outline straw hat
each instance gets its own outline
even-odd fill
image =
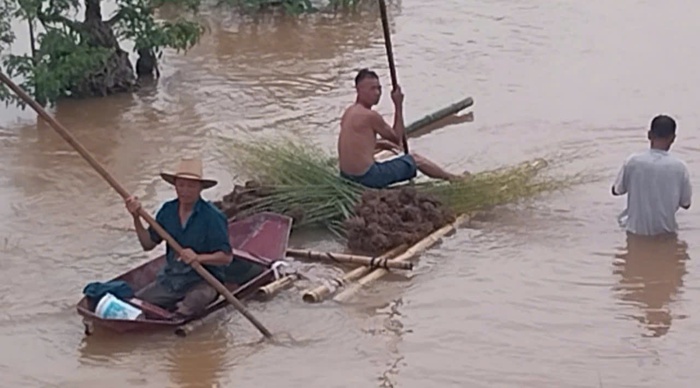
[[[182,158],[176,168],[174,173],[168,173],[162,172],[160,175],[165,181],[173,185],[175,184],[175,179],[179,177],[181,178],[197,180],[201,181],[203,189],[207,189],[215,186],[218,182],[215,180],[203,178],[203,165],[201,159],[194,157],[185,157],[187,158]]]

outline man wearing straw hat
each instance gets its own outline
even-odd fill
[[[361,69],[355,77],[355,84],[357,95],[355,104],[346,109],[341,119],[341,128],[338,140],[339,168],[341,177],[371,188],[384,188],[393,184],[413,179],[419,171],[431,178],[453,181],[465,179],[469,174],[458,175],[447,172],[433,162],[413,152],[399,156],[387,161],[378,162],[373,158],[377,148],[395,152],[400,149],[405,131],[403,116],[403,95],[399,86],[391,95],[395,107],[394,126],[389,126],[379,113],[371,109],[379,102],[381,95],[381,86],[377,73],[368,69]],[[377,134],[383,139],[377,141]]]
[[[217,181],[204,178],[201,158],[183,158],[177,166],[174,173],[160,173],[161,178],[173,186],[178,197],[164,203],[156,215],[156,220],[184,249],[182,257],[176,258],[176,252],[168,245],[166,251],[166,264],[158,274],[156,281],[137,292],[136,297],[169,310],[174,310],[177,315],[184,317],[199,313],[217,297],[217,291],[206,282],[189,264],[197,261],[220,281],[224,281],[226,266],[232,262],[232,248],[229,241],[227,220],[224,214],[210,203],[201,198],[201,192],[216,185]],[[128,211],[133,215],[135,228],[140,244],[146,252],[153,249],[163,240],[152,227],[144,228],[138,215],[140,204],[136,197],[130,197],[125,200]]]

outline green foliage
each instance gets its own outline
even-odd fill
[[[160,57],[164,48],[172,48],[177,51],[188,50],[197,43],[204,30],[201,25],[181,17],[173,21],[155,21],[154,10],[162,6],[176,6],[186,10],[196,12],[200,4],[200,0],[117,0],[117,13],[106,19],[100,14],[99,20],[79,21],[74,18],[82,6],[78,0],[0,0],[0,11],[5,11],[0,18],[0,41],[13,41],[9,26],[10,16],[27,22],[34,34],[28,54],[19,55],[11,54],[4,55],[2,59],[3,70],[9,77],[22,79],[18,84],[30,93],[41,105],[52,104],[61,98],[71,96],[86,97],[75,93],[90,93],[89,89],[77,88],[88,79],[92,82],[111,82],[115,74],[124,79],[117,80],[120,84],[133,86],[134,70],[124,61],[119,61],[120,41],[131,40],[135,43],[134,51],[152,52]],[[0,99],[7,104],[14,103],[23,108],[24,104],[3,87],[0,91]],[[84,7],[99,5],[101,0],[84,0]],[[112,74],[105,77],[100,74]]]
[[[463,181],[449,182],[422,182],[415,185],[417,189],[435,196],[457,214],[474,212],[509,203],[534,196],[541,193],[563,189],[580,180],[571,177],[564,179],[538,179],[538,173],[547,167],[548,163],[543,159],[535,159],[515,165],[480,172]]]
[[[267,187],[272,187],[270,195],[256,199],[249,203],[251,206],[247,211],[252,213],[264,210],[285,213],[299,209],[303,210],[304,218],[294,226],[301,227],[318,224],[328,227],[350,216],[354,205],[358,200],[364,188],[352,182],[340,179],[336,165],[319,147],[307,144],[298,144],[291,140],[284,140],[279,142],[251,141],[234,145],[236,160],[236,170],[244,173]]]
[[[83,77],[102,65],[110,54],[107,49],[100,47],[91,47],[85,44],[77,44],[77,34],[66,30],[51,29],[38,37],[38,49],[34,57],[30,55],[7,55],[4,59],[3,64],[9,77],[20,77],[24,80],[18,84],[34,97],[40,104],[57,101],[60,97],[70,95],[70,91],[76,80]],[[25,103],[12,94],[6,101],[6,105],[12,102],[24,108]]]
[[[3,50],[14,41],[15,37],[14,33],[12,30],[11,21],[10,17],[15,13],[17,7],[17,3],[12,0],[0,0],[0,50]]]
[[[341,222],[352,216],[354,207],[360,200],[362,193],[368,189],[340,178],[337,166],[333,158],[317,146],[286,139],[275,141],[250,141],[238,143],[234,146],[235,169],[250,178],[258,181],[269,191],[269,195],[252,200],[248,212],[252,213],[265,210],[283,213],[296,209],[304,210],[304,218],[295,228],[320,224],[336,234],[343,234]],[[582,181],[576,176],[557,178],[539,176],[539,172],[547,166],[546,160],[537,159],[516,165],[480,172],[461,182],[427,181],[414,184],[417,190],[432,194],[457,213],[470,213],[509,203],[550,191],[560,190]]]
[[[204,27],[199,23],[187,20],[181,17],[174,21],[156,21],[153,17],[154,9],[165,6],[176,6],[196,13],[200,5],[200,0],[156,0],[152,1],[144,0],[119,0],[117,4],[119,5],[118,17],[114,26],[117,38],[133,40],[135,52],[142,49],[151,50],[157,54],[162,54],[162,49],[168,47],[177,51],[190,49],[197,43],[204,32]]]
[[[16,1],[10,0],[0,0],[0,55],[15,41],[15,35],[12,30],[11,19],[12,15],[16,12],[17,5]],[[11,92],[4,86],[0,88],[0,101],[10,102],[13,97]]]

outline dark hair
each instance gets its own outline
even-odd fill
[[[658,138],[669,138],[675,135],[676,127],[676,123],[674,119],[669,116],[665,115],[656,115],[651,122],[650,133],[654,136]]]
[[[366,78],[370,78],[379,79],[378,75],[373,71],[368,69],[369,68],[364,68],[360,70],[359,71],[355,78],[355,86],[357,86],[362,80]]]

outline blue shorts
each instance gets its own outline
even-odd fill
[[[411,155],[406,154],[383,162],[375,162],[363,175],[359,176],[351,175],[340,172],[341,177],[360,184],[367,187],[379,189],[384,188],[396,183],[413,179],[417,174],[417,167],[414,159]]]

